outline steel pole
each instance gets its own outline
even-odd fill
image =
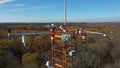
[[[66,0],[64,0],[64,24],[66,27],[66,14],[67,16],[66,11]]]

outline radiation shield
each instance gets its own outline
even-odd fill
[[[26,43],[26,35],[22,35],[22,43]]]

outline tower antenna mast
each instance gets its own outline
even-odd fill
[[[66,0],[64,0],[64,24],[66,27],[66,14],[67,16],[66,11]]]

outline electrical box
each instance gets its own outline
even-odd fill
[[[61,37],[62,35],[61,39],[64,41],[72,40],[71,39],[71,35],[69,34],[62,34]]]

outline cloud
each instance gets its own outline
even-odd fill
[[[23,4],[14,4],[11,6],[26,6]]]
[[[0,0],[0,4],[5,4],[6,3],[16,1],[14,0]]]
[[[37,6],[35,7],[29,7],[25,8],[13,9],[9,11],[11,12],[22,11],[27,10],[31,10],[38,9],[47,8],[51,6]]]

